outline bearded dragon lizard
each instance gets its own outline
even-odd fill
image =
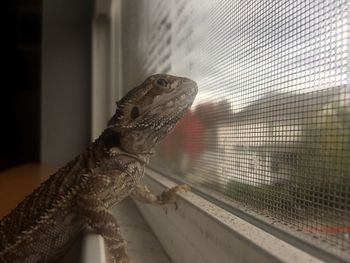
[[[145,167],[153,153],[155,145],[169,133],[190,107],[197,93],[197,84],[190,79],[161,74],[149,77],[139,86],[128,92],[124,98],[117,102],[117,108],[107,127],[97,139],[81,154],[60,169],[28,196],[0,222],[0,262],[52,262],[58,260],[77,237],[85,228],[90,227],[103,237],[110,256],[110,261],[120,263],[131,262],[126,251],[126,244],[121,235],[117,221],[108,209],[128,196],[143,202],[160,205],[175,202],[176,192],[187,187],[180,185],[167,190],[157,196],[139,182],[144,175]]]

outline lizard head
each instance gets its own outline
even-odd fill
[[[190,79],[163,74],[157,74],[149,77],[140,85],[127,93],[121,100],[117,102],[117,108],[115,113],[108,123],[108,129],[117,135],[118,139],[115,141],[121,149],[127,152],[139,154],[152,152],[155,145],[165,137],[185,114],[191,105],[197,93],[197,84]]]

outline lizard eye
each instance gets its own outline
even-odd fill
[[[137,118],[140,114],[138,107],[134,106],[136,107],[133,107],[131,111],[130,116],[133,120]]]
[[[162,78],[159,78],[156,82],[156,84],[160,87],[164,88],[167,87],[168,83],[168,81]]]

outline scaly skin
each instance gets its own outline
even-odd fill
[[[77,236],[88,226],[103,236],[109,252],[111,262],[130,262],[126,252],[126,245],[120,233],[118,223],[109,210],[113,206],[129,195],[139,201],[159,205],[176,202],[174,198],[177,191],[187,187],[180,186],[170,189],[157,196],[152,193],[144,186],[140,184],[140,180],[144,174],[145,166],[153,152],[155,145],[165,137],[174,127],[191,105],[197,92],[197,85],[189,79],[166,75],[153,75],[139,86],[128,92],[126,96],[118,102],[116,112],[99,138],[89,146],[87,150],[59,170],[27,197],[9,214],[0,221],[0,262],[53,262],[62,256]]]

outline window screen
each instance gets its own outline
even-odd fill
[[[199,189],[221,196],[246,212],[290,233],[340,258],[350,258],[350,101],[349,76],[350,21],[349,5],[346,0],[277,0],[234,1],[226,0],[128,0],[122,2],[122,52],[123,86],[130,88],[138,84],[148,75],[155,73],[167,73],[190,77],[198,82],[199,92],[191,110],[173,133],[157,148],[157,155],[151,166],[161,172],[175,177]]]

